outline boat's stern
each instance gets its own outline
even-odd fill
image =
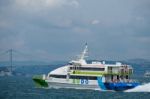
[[[48,87],[48,84],[45,80],[46,76],[45,78],[45,75],[34,75],[32,78],[37,88],[38,87]]]
[[[107,90],[121,91],[122,91],[134,88],[140,85],[138,82],[128,82],[130,83],[124,82],[120,82],[116,83],[104,83],[105,86]]]

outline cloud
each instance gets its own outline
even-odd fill
[[[73,30],[75,33],[81,34],[85,35],[90,34],[90,30],[86,28],[76,27],[74,27]]]
[[[12,23],[10,21],[6,20],[0,20],[0,28],[8,28],[12,26]]]
[[[42,56],[42,55],[48,58],[50,56],[54,59],[66,59],[68,53],[68,57],[72,57],[73,53],[82,47],[82,43],[88,42],[91,49],[93,50],[92,55],[94,54],[98,57],[105,58],[105,59],[109,58],[120,57],[117,59],[126,58],[130,58],[141,57],[150,58],[149,50],[150,48],[149,44],[150,42],[150,17],[149,9],[150,2],[147,0],[128,0],[124,1],[118,0],[93,0],[95,1],[89,0],[0,0],[0,45],[1,45],[0,49],[5,49],[12,48],[21,50],[23,49],[29,52],[33,51]],[[20,35],[21,32],[25,35]],[[50,54],[47,57],[46,54]],[[138,55],[137,53],[142,53]],[[97,55],[98,51],[99,55]],[[139,49],[136,51],[134,50]]]
[[[94,20],[90,23],[94,25],[96,24],[99,24],[100,22],[100,21],[95,19],[96,20]]]
[[[24,35],[17,33],[9,33],[9,35],[4,34],[6,35],[4,36],[3,34],[3,37],[0,37],[0,45],[4,47],[1,47],[0,49],[12,49],[10,48],[17,49],[24,49],[25,47],[25,43],[24,38],[21,37]]]
[[[75,0],[15,0],[15,5],[20,6],[23,8],[30,8],[30,10],[36,9],[49,8],[55,8],[65,6],[78,7],[79,5],[79,3]]]

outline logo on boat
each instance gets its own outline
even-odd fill
[[[80,84],[85,85],[89,83],[88,79],[73,79],[73,82],[72,83],[76,84]]]
[[[81,84],[88,84],[88,79],[82,79],[80,80]]]

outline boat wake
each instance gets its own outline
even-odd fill
[[[147,83],[136,87],[132,89],[127,90],[124,92],[150,92],[150,83]]]

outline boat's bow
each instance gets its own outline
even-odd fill
[[[36,76],[32,76],[34,77],[32,78],[35,83],[36,86],[39,87],[48,87],[48,84],[45,80],[45,76],[43,75],[34,75]]]

